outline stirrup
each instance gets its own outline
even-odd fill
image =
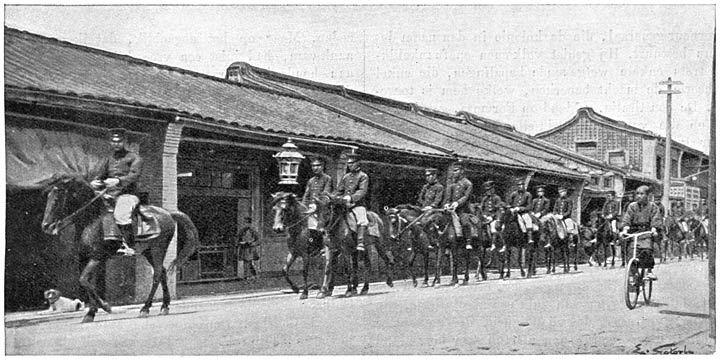
[[[506,248],[506,247],[504,244],[501,249],[500,248],[499,253],[501,253],[505,252]]]
[[[121,253],[125,255],[123,256],[134,256],[137,254],[135,250],[127,245],[124,241],[122,243],[123,247],[117,250],[117,253]]]
[[[589,242],[590,243],[596,243],[597,241],[597,239],[594,239]]]
[[[551,244],[549,243],[545,245],[544,248],[550,248],[551,246]]]
[[[472,250],[473,248],[471,244],[466,244],[465,248],[467,249],[465,250]]]
[[[359,251],[365,251],[365,247],[363,243],[359,243],[356,247],[356,250]]]
[[[494,251],[496,248],[495,244],[492,244],[490,250],[490,251]]]

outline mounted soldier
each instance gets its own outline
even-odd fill
[[[141,172],[143,160],[138,154],[129,151],[126,147],[126,130],[121,128],[110,129],[110,144],[114,153],[99,164],[96,177],[90,183],[92,188],[97,191],[105,190],[105,199],[111,202],[114,201],[113,216],[116,223],[122,234],[123,247],[116,252],[130,256],[136,254],[133,248],[135,238],[132,226],[132,215],[140,201],[137,195],[137,185]]]
[[[434,168],[427,168],[425,171],[426,184],[422,188],[418,197],[418,202],[424,212],[430,209],[438,209],[442,203],[443,198],[444,186],[438,182],[437,177],[438,170]]]
[[[545,197],[545,186],[541,185],[536,187],[536,191],[537,197],[533,199],[531,208],[530,213],[535,218],[534,222],[533,227],[533,231],[539,230],[539,226],[535,222],[536,221],[543,225],[549,220],[550,216],[550,200]],[[547,248],[551,247],[551,243],[549,240],[544,247]]]
[[[472,241],[478,237],[478,232],[477,227],[473,222],[478,220],[471,211],[469,200],[472,193],[473,184],[466,178],[464,171],[465,169],[464,162],[458,160],[451,165],[451,170],[444,198],[444,208],[450,212],[452,218],[453,228],[458,241],[464,239],[466,244],[465,246],[467,250],[472,250]]]
[[[560,197],[555,202],[553,213],[556,219],[561,221],[564,231],[563,236],[578,235],[578,227],[574,220],[570,217],[572,216],[573,204],[571,200],[567,197],[568,193],[568,188],[561,186],[558,190]],[[570,245],[571,246],[575,245],[571,240]]]
[[[498,226],[498,213],[502,200],[500,196],[496,194],[495,185],[494,181],[488,181],[482,184],[484,194],[480,204],[480,214],[482,217],[482,224],[489,227],[489,235],[491,239],[491,246],[490,250],[493,251],[496,247],[497,239],[499,235]],[[504,242],[500,251],[502,254],[506,249]]]
[[[532,232],[533,224],[532,219],[529,212],[532,207],[532,196],[525,188],[525,181],[521,179],[516,181],[517,189],[509,195],[506,202],[508,203],[511,212],[517,213],[519,226],[520,225],[521,232],[527,235],[528,243],[530,244],[534,243]]]
[[[323,193],[333,193],[333,182],[331,177],[324,172],[324,168],[325,164],[322,158],[318,157],[311,160],[311,168],[314,176],[308,180],[302,202],[308,209],[306,213],[309,215],[307,219],[311,238],[315,240],[322,240],[324,234],[325,218],[319,218],[317,211],[317,206],[318,196]]]
[[[365,237],[367,233],[368,222],[367,211],[365,205],[365,198],[368,192],[369,184],[369,176],[361,170],[358,155],[354,153],[347,154],[347,171],[340,181],[334,195],[336,198],[341,197],[345,205],[355,217],[357,228],[357,245],[356,250],[361,251],[365,251]]]

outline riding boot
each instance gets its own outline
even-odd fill
[[[473,249],[472,244],[472,239],[470,238],[466,238],[465,241],[466,245],[465,246],[466,250],[471,250]]]
[[[365,236],[367,230],[367,226],[363,225],[359,226],[358,225],[357,234],[357,245],[356,250],[361,251],[365,251],[365,246],[364,242]]]
[[[127,256],[131,256],[135,255],[135,251],[132,247],[134,246],[134,240],[135,240],[133,231],[131,223],[127,225],[118,225],[118,227],[121,231],[123,235],[123,248],[118,249],[117,253],[122,253]]]

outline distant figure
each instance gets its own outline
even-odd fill
[[[248,217],[245,218],[246,226],[240,229],[238,237],[239,241],[239,247],[241,252],[240,257],[243,262],[243,267],[244,279],[255,280],[257,277],[256,261],[260,259],[258,247],[260,246],[259,234],[252,228],[252,219]]]

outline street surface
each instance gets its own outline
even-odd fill
[[[159,304],[155,304],[148,319],[137,319],[138,306],[115,308],[113,314],[98,314],[95,324],[80,324],[81,314],[45,322],[6,321],[6,354],[61,355],[113,355],[324,354],[616,354],[671,352],[706,354],[715,352],[714,341],[708,337],[708,261],[694,260],[658,265],[655,269],[659,279],[654,288],[652,305],[627,310],[623,298],[624,269],[603,269],[581,265],[577,273],[545,275],[543,267],[536,279],[518,279],[519,272],[513,269],[512,280],[500,281],[494,272],[488,281],[455,288],[447,286],[449,279],[445,277],[440,288],[413,288],[410,281],[398,281],[393,289],[379,283],[372,286],[369,295],[343,298],[344,287],[336,288],[334,297],[318,300],[312,291],[310,299],[301,302],[295,294],[273,295],[259,298],[231,299],[210,298],[201,301],[175,302],[169,316],[158,316]]]

